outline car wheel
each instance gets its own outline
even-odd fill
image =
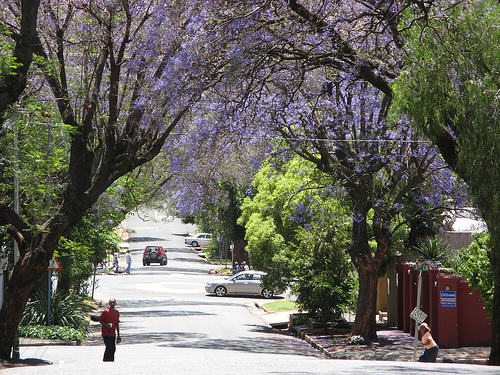
[[[262,296],[267,299],[273,297],[274,293],[272,290],[267,289],[263,289],[261,293]]]
[[[147,266],[151,266],[150,265],[149,261],[148,263],[146,263]]]
[[[194,241],[192,243],[193,248],[194,247],[198,247],[199,246],[198,242]]]
[[[143,266],[146,266],[146,262],[144,260],[143,262]]]
[[[215,294],[220,297],[223,297],[227,295],[227,289],[225,287],[221,286],[217,286],[215,289]]]

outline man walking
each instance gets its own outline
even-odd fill
[[[108,303],[108,307],[101,313],[99,320],[101,324],[101,331],[105,346],[105,350],[103,358],[103,361],[114,361],[114,356],[116,349],[116,343],[120,343],[121,341],[119,325],[119,320],[120,314],[118,310],[116,310],[116,301],[114,298],[110,298]]]
[[[126,273],[129,274],[130,274],[131,266],[132,259],[130,254],[130,250],[127,250],[127,252],[125,256],[126,264],[127,264]]]

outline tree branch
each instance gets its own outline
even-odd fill
[[[0,135],[5,118],[5,113],[8,107],[17,101],[22,93],[26,86],[28,72],[31,65],[34,46],[38,41],[36,37],[37,31],[37,23],[38,11],[40,0],[22,0],[21,7],[21,29],[19,37],[17,39],[13,55],[18,63],[23,64],[15,70],[15,74],[8,75],[0,86]]]

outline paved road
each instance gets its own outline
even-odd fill
[[[438,374],[499,374],[497,369],[482,366],[447,364],[425,364],[404,362],[350,361],[328,359],[303,341],[293,337],[276,334],[271,331],[260,311],[256,309],[254,303],[264,301],[259,298],[220,298],[205,295],[203,285],[209,277],[208,270],[214,268],[198,257],[195,250],[184,247],[182,238],[174,234],[191,232],[193,228],[183,226],[180,222],[143,221],[132,218],[127,221],[127,226],[135,229],[131,243],[133,251],[132,275],[103,275],[99,277],[95,297],[106,301],[111,296],[116,297],[122,317],[122,343],[117,347],[116,363],[102,363],[103,346],[98,333],[81,346],[55,346],[21,347],[21,358],[36,358],[51,361],[54,365],[6,369],[1,374],[94,374],[100,372],[110,372],[122,374],[370,374],[420,374],[432,371]],[[161,244],[168,249],[169,264],[165,266],[152,265],[147,267],[142,266],[140,249],[147,243]]]

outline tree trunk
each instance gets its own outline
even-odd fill
[[[352,334],[361,336],[367,339],[372,340],[377,338],[376,329],[376,306],[377,290],[378,268],[378,262],[375,264],[372,258],[371,250],[369,245],[368,228],[366,220],[366,215],[367,209],[362,209],[357,211],[364,213],[364,218],[353,221],[351,237],[350,256],[358,272],[359,282],[359,287],[356,308],[356,315]]]
[[[242,239],[237,239],[239,240],[234,241],[233,254],[233,263],[237,261],[240,265],[244,260],[250,267],[248,252],[245,250],[246,244],[246,240]]]
[[[0,312],[0,359],[6,360],[10,359],[15,337],[27,302],[31,296],[33,291],[41,277],[47,271],[49,256],[43,249],[39,249],[29,251],[19,260],[15,266],[11,277],[6,286],[4,298],[4,303]]]
[[[376,318],[377,312],[376,307],[378,278],[387,253],[391,245],[391,233],[389,229],[388,218],[381,215],[376,210],[373,220],[373,231],[377,244],[377,248],[373,250],[369,246],[368,226],[366,220],[367,209],[357,211],[364,213],[364,219],[353,220],[352,235],[352,244],[350,250],[350,254],[358,272],[359,282],[359,290],[356,308],[356,315],[352,334],[361,336],[369,340],[373,340],[377,339],[376,325]]]
[[[495,233],[491,233],[493,248],[490,257],[490,261],[491,261],[495,279],[494,286],[495,284],[492,312],[492,341],[489,359],[489,364],[499,366],[500,364],[500,253],[499,245],[500,236]]]
[[[368,263],[366,262],[358,268],[359,278],[359,291],[356,309],[356,315],[352,335],[358,335],[370,340],[377,339],[376,326],[376,304],[377,294],[378,268],[372,262]]]
[[[481,195],[481,192],[477,192],[476,196],[481,198],[477,199],[477,204],[486,223],[490,237],[491,251],[488,255],[492,267],[494,280],[494,287],[493,304],[491,313],[492,317],[492,340],[489,360],[489,364],[499,366],[500,364],[500,209],[498,200],[498,196],[493,196],[490,200],[490,196],[485,194]]]

